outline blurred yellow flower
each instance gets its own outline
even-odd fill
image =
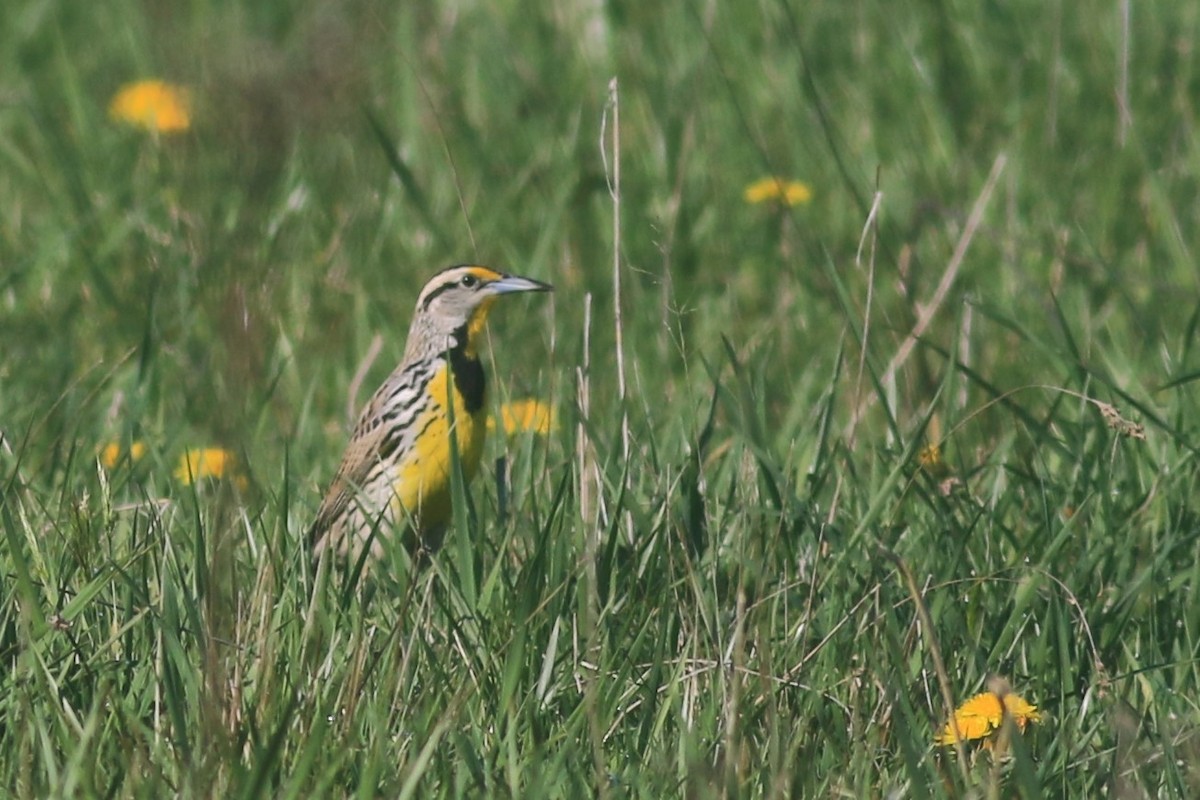
[[[109,114],[115,120],[148,130],[164,134],[185,131],[190,127],[190,104],[187,91],[181,87],[160,80],[143,80],[124,85],[114,96],[109,106]]]
[[[928,468],[932,468],[936,467],[942,463],[941,451],[939,444],[931,444],[926,447],[921,449],[917,455],[918,463],[922,466]]]
[[[983,746],[989,749],[994,745],[994,735],[1002,728],[1005,710],[1023,734],[1029,722],[1037,723],[1041,721],[1041,716],[1036,707],[1014,693],[1006,693],[1003,698],[991,691],[974,696],[954,711],[954,722],[948,723],[942,733],[935,737],[935,743],[943,745],[954,745],[959,736],[964,741],[984,739]],[[957,723],[958,737],[954,735]]]
[[[942,428],[940,414],[936,412],[931,415],[926,433],[927,444],[917,452],[917,462],[922,469],[933,476],[939,478],[949,475],[950,470],[944,459],[940,444],[942,440]]]
[[[226,477],[233,478],[240,486],[244,485],[244,478],[237,476],[235,471],[236,457],[232,452],[219,448],[198,448],[185,451],[174,473],[175,478],[185,485],[190,485],[198,480],[208,477],[220,479]]]
[[[100,455],[101,464],[107,469],[114,469],[126,452],[118,442],[110,442],[102,448]],[[141,441],[134,441],[130,446],[127,451],[130,462],[137,462],[146,454],[146,447]]]
[[[744,198],[747,203],[756,204],[773,201],[783,205],[792,206],[807,203],[812,199],[812,190],[807,184],[797,181],[789,181],[776,177],[767,177],[754,182],[747,186],[744,191]]]
[[[545,435],[557,429],[557,420],[553,409],[546,404],[536,399],[525,399],[502,405],[499,410],[500,425],[508,436],[520,432],[527,431]],[[487,423],[488,431],[494,431],[497,426],[496,417],[489,416]]]

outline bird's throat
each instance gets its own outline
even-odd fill
[[[487,318],[495,298],[486,298],[477,307],[465,326],[465,335],[456,337],[457,342],[463,347],[466,355],[473,359],[477,357],[477,345],[483,335],[483,331],[486,326]]]

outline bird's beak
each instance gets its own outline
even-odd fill
[[[498,295],[503,294],[521,292],[538,292],[553,291],[553,287],[549,284],[528,278],[516,276],[506,275],[500,279],[492,282],[486,286],[490,293]]]

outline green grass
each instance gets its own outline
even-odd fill
[[[1195,796],[1200,790],[1200,524],[1197,455],[1197,56],[1200,10],[1188,3],[1135,5],[1126,31],[1119,3],[841,3],[480,4],[302,3],[25,2],[0,27],[0,742],[0,792],[17,797],[721,797]],[[385,564],[360,585],[310,568],[304,534],[347,438],[348,413],[396,363],[419,285],[438,267],[475,260],[555,283],[554,296],[509,300],[493,317],[489,362],[494,402],[538,396],[558,409],[556,432],[492,438],[482,475],[457,500],[456,528],[425,572]],[[1046,714],[1004,761],[932,745],[954,703],[982,690],[998,674]],[[196,117],[187,134],[154,138],[108,119],[107,102],[123,82],[157,76],[190,86]],[[246,481],[183,483],[172,474],[187,447],[229,449]],[[619,78],[621,241],[600,146],[610,78]],[[789,210],[744,203],[743,187],[766,174],[807,182],[814,200]],[[618,400],[612,265],[619,250],[628,399]],[[103,468],[97,454],[107,442],[145,443],[143,458]],[[1144,440],[1111,425],[1105,403],[1144,429]],[[378,335],[383,345],[355,396],[352,383]],[[919,455],[935,442],[944,462],[925,468]]]

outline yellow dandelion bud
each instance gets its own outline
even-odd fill
[[[525,399],[502,405],[499,410],[499,422],[507,436],[526,431],[546,435],[557,429],[557,419],[553,409],[548,405],[536,399]],[[489,431],[494,431],[497,426],[496,418],[489,416],[487,423]]]
[[[109,114],[112,119],[137,127],[164,134],[186,131],[190,125],[190,104],[187,91],[181,87],[159,80],[143,80],[124,85],[114,96],[109,106]]]
[[[966,701],[954,711],[954,722],[946,724],[942,733],[935,737],[935,743],[943,745],[954,745],[959,737],[964,741],[986,739],[985,746],[990,745],[990,737],[1002,728],[1005,711],[1010,715],[1019,730],[1023,733],[1030,722],[1037,723],[1041,721],[1041,716],[1036,707],[1014,693],[1005,694],[1003,700],[993,692],[985,692]],[[954,733],[957,724],[958,738]]]
[[[767,177],[754,182],[746,187],[743,194],[745,201],[751,204],[759,204],[767,202],[775,202],[783,205],[792,206],[808,203],[812,198],[812,190],[807,184],[797,181],[789,181],[776,177]]]

